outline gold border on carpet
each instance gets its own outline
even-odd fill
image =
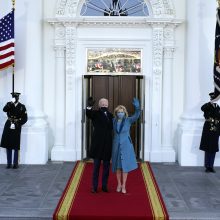
[[[158,189],[155,182],[150,169],[148,163],[145,162],[140,164],[142,172],[143,177],[145,182],[147,194],[148,194],[149,200],[151,204],[151,206],[153,217],[154,220],[165,220],[166,218],[166,213],[164,209],[163,202],[162,204],[161,198],[159,194]]]
[[[77,166],[69,182],[69,184],[64,195],[57,212],[56,219],[59,220],[68,220],[69,212],[70,211],[75,198],[76,193],[82,176],[84,168],[85,168],[85,163],[83,162],[79,162],[75,165]]]

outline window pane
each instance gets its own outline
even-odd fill
[[[144,0],[85,0],[81,12],[81,16],[149,16],[149,12],[146,4]]]

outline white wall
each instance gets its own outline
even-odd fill
[[[54,28],[47,23],[46,19],[55,17],[56,1],[54,0],[43,0],[43,51],[43,88],[42,86],[43,94],[43,109],[45,114],[46,114],[49,125],[49,149],[51,149],[54,143],[55,113],[55,101],[56,97],[54,96],[55,92],[55,55],[53,45],[54,47]],[[184,54],[185,48],[185,38],[186,24],[183,24],[176,29],[176,49],[174,55],[173,88],[173,140],[174,148],[177,144],[177,127],[181,115],[183,111],[184,89],[184,78],[185,66],[184,68],[185,58]],[[25,93],[25,85],[23,84],[30,83],[25,81],[25,74],[29,74],[25,69],[26,55],[25,51],[28,49],[25,45],[28,30],[26,28],[27,13],[32,13],[27,11],[27,5],[25,0],[20,0],[16,5],[16,75],[16,90],[18,90],[22,93],[21,102],[23,102],[27,105],[25,96],[30,95]],[[9,99],[10,99],[11,83],[10,75],[5,73],[9,71],[3,71],[0,75],[0,105],[2,106]],[[185,1],[173,0],[176,12],[176,18],[181,19],[185,19]],[[10,11],[10,1],[2,1],[1,4],[4,7],[0,7],[0,16],[5,12]],[[4,114],[0,110],[0,118],[3,123],[5,118]],[[207,68],[210,64],[206,65],[206,62],[211,62],[209,61],[203,60],[203,66]],[[210,15],[208,19],[214,20],[215,15]],[[203,22],[208,22],[210,21],[204,18]],[[208,37],[212,38],[211,30]],[[34,59],[38,59],[36,56]],[[212,29],[209,25],[210,30]]]

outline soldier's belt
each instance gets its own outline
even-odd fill
[[[8,117],[8,120],[12,122],[17,122],[21,120],[21,118],[16,118]]]
[[[217,124],[220,122],[220,120],[218,120],[213,118],[209,118],[205,120],[205,121]]]

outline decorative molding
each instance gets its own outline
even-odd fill
[[[165,28],[164,31],[164,41],[173,41],[174,39],[174,29],[172,28]]]
[[[79,3],[79,1],[77,0],[68,0],[66,5],[67,11],[68,16],[73,17],[75,17],[77,12],[77,7]]]
[[[158,91],[160,90],[162,77],[162,73],[163,57],[163,28],[153,28],[153,37],[152,35],[153,43],[153,76],[154,80],[153,81],[155,90]]]
[[[123,28],[132,27],[137,28],[137,26],[150,26],[148,25],[155,26],[165,26],[163,27],[171,26],[176,27],[183,23],[183,20],[179,19],[167,18],[152,18],[132,17],[128,17],[117,19],[119,18],[111,17],[99,17],[101,18],[93,17],[84,17],[70,18],[64,17],[66,18],[59,18],[47,19],[47,22],[51,24],[51,25],[55,25],[72,26],[70,25],[79,26],[93,26],[97,27],[99,26],[104,28],[107,27],[119,27]]]
[[[63,25],[59,24],[57,24],[55,28],[55,39],[57,40],[61,40],[65,39],[65,29]]]
[[[66,63],[68,67],[73,67],[74,61],[75,63],[76,53],[76,28],[74,27],[66,27]]]
[[[172,0],[145,0],[148,5],[150,5],[150,6],[152,10],[152,17],[170,17],[174,18],[175,16],[175,9]],[[81,7],[78,6],[81,6],[82,4],[82,0],[58,0],[57,3],[56,13],[56,17],[76,17],[78,13],[77,11],[78,7],[81,11]]]
[[[164,27],[164,47],[167,48],[174,48],[175,46],[175,34],[174,27],[172,25],[168,25],[165,29]]]
[[[165,14],[170,16],[175,17],[175,10],[174,5],[172,0],[163,0],[164,10]]]
[[[65,15],[65,10],[67,2],[67,0],[58,0],[57,2],[56,17],[59,16]]]
[[[163,52],[163,28],[154,28],[153,31],[153,37],[152,35],[153,43],[153,66],[154,72],[158,72],[157,73],[162,70],[162,66]]]
[[[175,11],[173,3],[171,0],[151,0],[149,1],[152,9],[153,15],[153,17],[175,17]]]
[[[76,60],[76,48],[77,36],[77,32],[76,27],[72,26],[68,26],[70,27],[66,27],[66,78],[68,79],[66,79],[68,83],[67,84],[67,90],[69,91],[73,90],[73,75],[75,74],[76,70],[75,66]]]

